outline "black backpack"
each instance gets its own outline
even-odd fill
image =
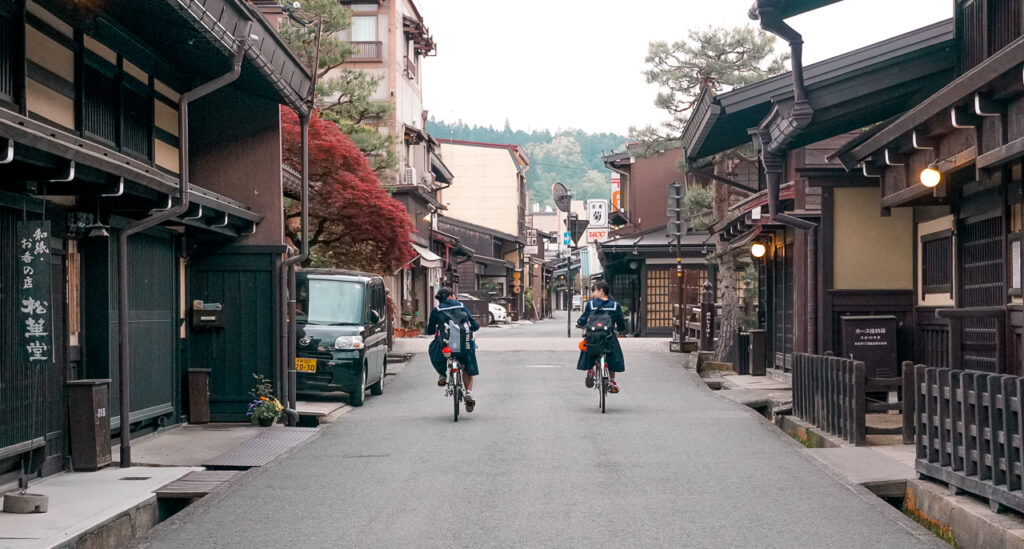
[[[452,355],[458,357],[464,357],[472,351],[473,339],[469,316],[465,308],[461,305],[437,309],[445,318],[441,331],[444,340]]]
[[[614,327],[614,323],[608,311],[602,308],[591,309],[587,322],[585,333],[585,339],[588,353],[594,356],[601,354],[606,353],[610,350],[611,339],[615,337]]]

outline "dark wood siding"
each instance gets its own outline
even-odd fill
[[[245,416],[255,373],[271,379],[276,355],[274,315],[277,308],[275,277],[276,263],[274,254],[254,252],[245,253],[243,248],[202,258],[194,258],[193,266],[190,270],[189,303],[197,299],[209,303],[222,303],[223,309],[224,329],[191,330],[189,367],[210,369],[211,417],[214,421],[247,421]]]
[[[1004,262],[1002,216],[995,216],[962,222],[960,233],[961,258],[960,307],[1002,306],[1006,304],[1003,284]],[[963,369],[993,372],[1000,372],[997,342],[998,321],[993,318],[967,318],[963,324]]]
[[[43,437],[45,442],[46,473],[61,469],[65,445],[66,400],[64,396],[67,368],[66,344],[67,338],[64,302],[65,274],[60,240],[51,239],[52,262],[51,278],[53,346],[53,361],[42,372],[22,358],[24,335],[16,322],[0,321],[0,413],[4,419],[0,423],[0,456],[13,446]],[[6,259],[0,262],[0,317],[7,319],[18,319],[20,306],[17,300],[16,285],[18,279],[17,262],[8,259],[16,256],[16,225],[23,215],[22,211],[0,208],[0,256]]]
[[[115,78],[107,70],[99,68],[100,63],[94,64],[88,63],[83,66],[82,111],[82,128],[85,133],[112,146],[116,146],[117,141],[118,101],[118,87]]]
[[[773,293],[771,298],[772,318],[772,336],[774,355],[774,363],[777,368],[784,369],[789,367],[793,350],[794,340],[794,324],[793,320],[794,306],[794,243],[792,239],[787,239],[784,244],[775,247],[772,265]]]
[[[16,75],[16,35],[14,21],[7,15],[0,12],[0,98],[15,104],[17,92]]]
[[[134,81],[126,78],[126,84],[123,88],[123,94],[122,147],[123,152],[147,159],[151,157],[152,140],[151,131],[153,124],[153,101],[148,91],[140,85],[135,85]],[[130,81],[134,85],[127,85]]]

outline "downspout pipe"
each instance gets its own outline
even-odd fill
[[[279,377],[281,384],[281,394],[285,401],[283,413],[287,416],[287,424],[291,426],[297,425],[299,417],[296,407],[297,394],[296,389],[297,378],[294,366],[296,355],[297,332],[296,319],[296,290],[295,267],[309,258],[309,133],[310,111],[300,114],[301,168],[302,175],[301,202],[301,239],[299,253],[282,261],[280,275],[283,304],[282,311],[286,314],[287,322],[281,333],[281,366],[279,370]]]
[[[801,230],[809,230],[817,226],[812,222],[784,214],[780,211],[779,196],[783,177],[785,155],[794,139],[801,134],[812,122],[814,111],[807,98],[802,61],[802,53],[803,41],[802,36],[780,18],[773,7],[764,7],[759,4],[764,0],[758,0],[749,12],[752,19],[760,19],[762,29],[774,34],[787,41],[791,49],[794,105],[788,116],[774,128],[774,132],[763,126],[757,130],[757,134],[768,187],[769,220]]]
[[[171,208],[129,223],[118,233],[117,254],[119,283],[117,287],[118,319],[118,369],[120,417],[120,468],[131,467],[131,451],[130,352],[130,345],[128,325],[128,237],[151,228],[185,213],[190,204],[188,107],[190,103],[231,83],[239,77],[244,55],[249,46],[248,40],[238,41],[238,48],[232,61],[232,70],[225,74],[182,94],[178,102],[179,120],[179,185],[178,204]]]

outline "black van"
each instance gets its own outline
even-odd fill
[[[297,298],[296,308],[297,332],[296,366],[298,391],[342,391],[348,393],[351,406],[362,406],[367,388],[374,395],[381,395],[386,371],[387,351],[386,294],[383,280],[380,276],[362,272],[327,269],[300,269],[296,274]]]

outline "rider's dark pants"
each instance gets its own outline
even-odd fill
[[[623,354],[617,338],[613,338],[610,342],[610,348],[606,360],[606,364],[611,372],[623,372],[625,368]],[[597,359],[598,357],[591,357],[588,352],[584,351],[580,353],[577,365],[577,370],[589,370]]]
[[[429,346],[428,351],[432,366],[438,374],[443,376],[447,374],[446,368],[447,362],[443,353],[444,345],[444,341],[439,337],[435,337]],[[474,350],[461,360],[464,366],[464,372],[469,375],[474,376],[478,376],[478,366]]]

